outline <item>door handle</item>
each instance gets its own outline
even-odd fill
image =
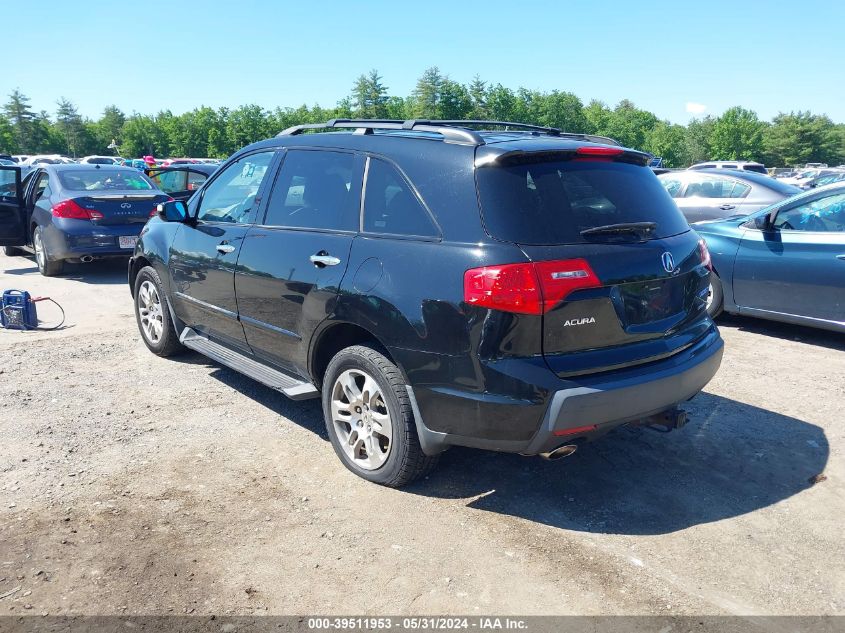
[[[845,261],[845,254],[841,254],[836,256],[837,259]]]
[[[319,253],[310,256],[309,259],[314,265],[318,267],[333,266],[337,265],[342,261],[338,258],[330,255],[324,251],[320,251]]]
[[[216,250],[221,254],[229,254],[235,251],[235,247],[226,243],[221,243],[216,246]]]
[[[722,210],[731,210],[737,207],[735,206],[737,205],[728,204],[724,204],[719,207]]]

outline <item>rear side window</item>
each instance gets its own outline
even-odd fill
[[[330,151],[290,150],[286,156],[269,202],[265,225],[299,228],[339,230],[356,230],[358,211],[352,184],[355,168],[354,154]]]
[[[363,224],[365,232],[412,236],[433,237],[440,235],[429,215],[407,182],[394,166],[382,160],[370,158],[365,193],[364,216]]]
[[[684,193],[684,198],[741,198],[746,196],[750,190],[750,186],[732,179],[715,177],[698,177],[690,181]]]
[[[689,231],[689,225],[657,178],[648,168],[625,163],[594,161],[553,161],[504,166],[485,166],[477,169],[478,190],[486,229],[494,238],[525,244],[556,244],[579,243],[587,241],[581,234],[583,230],[611,224],[639,222],[655,222],[657,226],[653,236],[657,239]]]

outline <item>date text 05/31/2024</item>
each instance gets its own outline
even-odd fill
[[[465,617],[422,617],[413,617],[394,618],[386,617],[316,617],[307,619],[307,628],[313,630],[368,630],[379,631],[402,630],[471,630],[484,631],[507,630],[524,630],[528,627],[526,621],[516,618],[506,618],[481,616],[469,618]]]

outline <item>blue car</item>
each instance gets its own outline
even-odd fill
[[[131,256],[140,231],[160,203],[171,199],[145,175],[134,169],[110,165],[49,165],[40,165],[22,177],[20,167],[0,166],[0,245],[4,246],[6,255],[21,255],[25,251],[34,252],[40,273],[46,276],[60,275],[66,261],[87,263],[99,259]]]
[[[837,331],[845,333],[845,184],[837,183],[788,198],[749,216],[727,218],[722,220],[694,223],[693,228],[705,239],[712,258],[713,271],[707,309],[714,318],[722,311]]]

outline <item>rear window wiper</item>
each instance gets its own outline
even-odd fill
[[[657,226],[656,222],[633,222],[629,223],[622,223],[598,226],[583,230],[579,233],[583,237],[588,237],[606,235],[618,235],[631,234],[645,240],[656,230]]]

